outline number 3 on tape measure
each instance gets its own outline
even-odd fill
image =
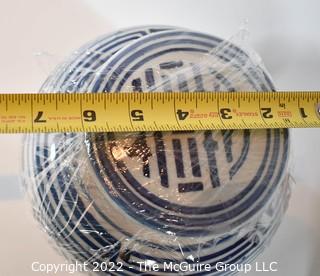
[[[232,115],[228,114],[231,113],[231,109],[229,108],[221,108],[220,110],[221,118],[224,119],[232,119]]]

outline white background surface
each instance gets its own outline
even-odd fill
[[[0,1],[0,92],[37,91],[52,68],[66,56],[87,41],[101,34],[124,27],[147,24],[157,24],[176,25],[214,34],[224,38],[230,38],[238,32],[240,25],[247,20],[251,37],[249,41],[251,47],[258,51],[274,79],[276,86],[279,90],[313,90],[320,89],[320,41],[319,18],[320,2],[315,0],[304,1],[274,0],[233,0],[216,1],[212,0],[135,0],[66,0],[25,0]],[[284,275],[311,276],[320,275],[320,215],[320,185],[319,181],[320,147],[320,130],[316,129],[292,130],[292,154],[291,171],[296,182],[287,214],[271,245],[258,260],[268,262],[277,260],[279,272],[274,273],[250,273],[250,275]],[[18,178],[21,173],[20,167],[21,155],[21,135],[0,135],[0,215],[1,219],[0,238],[0,275],[43,275],[31,271],[30,265],[34,260],[46,263],[65,263],[64,259],[56,254],[48,243],[46,235],[39,230],[31,215],[30,208],[19,189]]]

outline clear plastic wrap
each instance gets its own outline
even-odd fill
[[[265,248],[278,226],[288,203],[290,191],[287,165],[289,156],[289,132],[284,129],[262,130],[243,130],[136,133],[64,133],[27,135],[24,144],[25,184],[31,196],[35,217],[54,241],[57,248],[69,261],[84,263],[89,273],[113,275],[175,275],[227,275],[235,273],[229,265],[250,263]],[[167,93],[178,91],[267,91],[276,89],[257,55],[243,45],[239,36],[227,41],[208,35],[180,28],[161,26],[147,26],[129,29],[105,36],[87,44],[73,54],[52,73],[39,91],[43,93],[153,92],[160,91]]]

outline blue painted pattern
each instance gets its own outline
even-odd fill
[[[238,263],[251,260],[262,250],[278,226],[286,203],[287,183],[284,177],[288,154],[288,132],[284,130],[268,130],[257,133],[246,131],[147,133],[127,134],[124,138],[115,133],[102,133],[82,135],[72,133],[28,136],[25,143],[25,165],[29,178],[35,216],[55,240],[60,251],[68,258],[84,262],[120,261],[124,263],[124,272],[110,273],[110,275],[135,275],[140,273],[137,262],[141,260],[152,260],[160,264],[166,261],[185,261],[192,263],[188,256],[192,256],[196,262],[214,264],[220,261]],[[216,64],[235,70],[239,79],[253,90],[275,90],[268,75],[239,48],[229,43],[218,52],[211,51],[225,42],[220,39],[206,35],[170,27],[152,26],[131,29],[105,36],[85,45],[50,76],[40,90],[46,92],[120,92],[124,90],[136,92],[159,90],[167,92],[175,90],[186,91],[227,90],[232,92],[238,89],[235,79]],[[226,195],[224,201],[211,199],[217,189],[227,189],[229,184],[238,182],[242,185],[241,189]],[[205,57],[214,56],[218,63],[213,65],[196,61],[193,56]],[[246,171],[249,165],[258,160],[254,172]],[[261,225],[259,217],[269,217],[269,224]],[[242,184],[243,170],[252,177]],[[219,271],[212,271],[209,275],[221,275]],[[161,268],[159,274],[168,274]],[[188,275],[206,275],[200,272]],[[241,226],[251,224],[247,228]]]

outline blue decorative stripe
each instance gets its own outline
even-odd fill
[[[249,130],[245,130],[243,131],[244,139],[244,144],[239,158],[234,164],[231,168],[229,172],[229,178],[232,179],[234,175],[238,172],[244,163],[247,157],[249,151],[250,141],[250,132]],[[226,138],[224,137],[226,152],[227,152],[231,151],[228,149],[229,138]],[[232,159],[232,156],[229,156],[229,160]],[[228,158],[228,153],[227,155],[227,160]]]
[[[191,167],[193,176],[197,177],[201,177],[201,171],[199,158],[196,141],[195,138],[188,138],[188,144],[190,156],[191,163]]]
[[[212,132],[213,131],[205,131],[204,134],[205,138],[203,144],[204,148],[206,149],[208,162],[209,168],[209,173],[212,187],[215,188],[220,186],[219,172],[218,171],[217,162],[215,154],[215,152],[217,148],[217,142],[213,139]],[[222,208],[226,208],[229,206],[227,205]]]
[[[183,161],[183,154],[181,145],[181,141],[178,139],[173,139],[172,141],[174,153],[174,156],[176,168],[177,177],[180,178],[185,178],[184,166]]]
[[[178,189],[179,193],[193,192],[198,191],[202,191],[203,189],[203,183],[201,182],[190,182],[186,183],[178,183]]]

